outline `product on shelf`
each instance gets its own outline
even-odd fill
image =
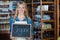
[[[0,8],[8,8],[10,6],[8,5],[0,5]]]
[[[51,11],[54,11],[54,5],[49,5],[49,9],[47,10]]]
[[[53,31],[48,31],[43,33],[43,38],[50,38],[54,37],[54,35]]]
[[[6,24],[5,27],[5,29],[9,29],[9,24]]]
[[[42,11],[48,11],[48,5],[42,5]],[[41,9],[39,4],[36,9],[36,12],[40,12]]]
[[[35,28],[38,28],[39,30],[40,26],[40,22],[34,22],[34,24],[33,24]]]
[[[36,12],[39,13],[40,13],[40,5],[38,5],[36,9]]]
[[[42,30],[37,29],[39,30],[34,30],[34,35],[36,35],[36,34],[40,35],[41,31]]]
[[[34,35],[34,40],[41,40],[41,37],[38,35]]]
[[[7,30],[5,29],[11,30],[9,28],[9,24],[0,24],[0,30]]]
[[[48,5],[43,5],[42,7],[42,11],[48,11]]]
[[[50,20],[50,18],[51,20],[50,15],[43,15],[42,18],[42,20]]]
[[[38,14],[34,15],[34,20],[35,20],[39,21],[41,18],[42,17]]]
[[[39,35],[37,34],[35,35],[34,36],[34,40],[41,40],[41,37],[39,33]]]
[[[49,24],[42,23],[42,29],[51,29],[53,27],[51,26],[53,25]]]

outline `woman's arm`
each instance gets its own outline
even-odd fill
[[[28,23],[32,25],[32,19],[27,20],[30,22]]]
[[[13,18],[11,16],[10,21],[10,33],[12,30]]]
[[[14,39],[11,34],[12,29],[13,19],[11,16],[10,21],[10,39],[13,40]]]
[[[29,24],[31,24],[31,37],[27,39],[29,40],[33,40],[33,35],[34,33],[32,23],[33,25],[32,19],[27,20],[29,21]]]

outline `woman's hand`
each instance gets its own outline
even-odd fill
[[[10,35],[10,39],[13,40],[14,40],[14,36],[13,38],[12,35]]]
[[[33,36],[31,36],[26,39],[30,40],[33,40]]]

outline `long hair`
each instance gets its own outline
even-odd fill
[[[17,3],[16,12],[15,10],[14,21],[18,15],[18,9],[17,11],[18,5],[23,4],[24,8],[25,7],[24,11],[24,15],[29,19],[30,19],[28,12],[26,3],[22,1],[20,1]]]

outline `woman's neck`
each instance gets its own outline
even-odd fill
[[[20,20],[24,20],[25,16],[26,15],[20,15],[19,13],[18,18]]]

